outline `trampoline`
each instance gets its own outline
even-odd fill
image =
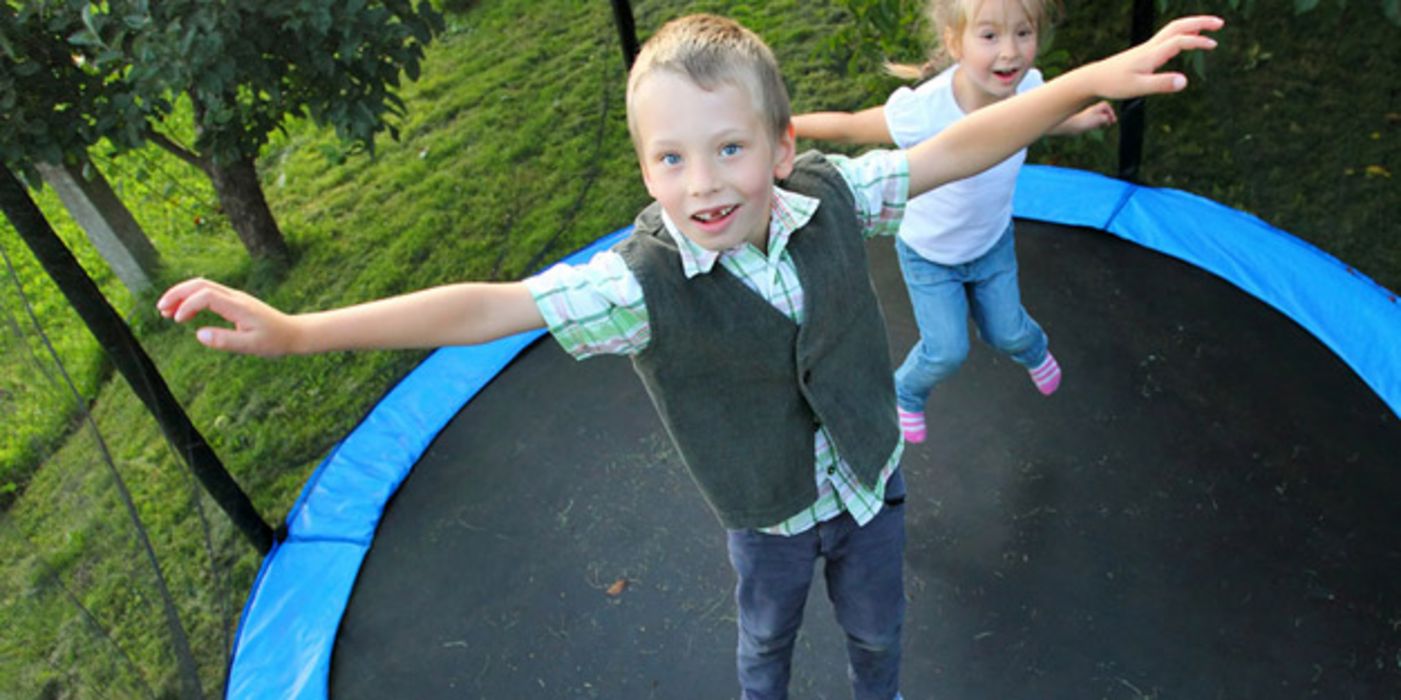
[[[909,487],[904,693],[908,698],[1396,697],[1401,684],[1401,469],[1401,312],[1393,295],[1314,248],[1245,214],[1181,192],[1143,188],[1079,171],[1025,167],[1016,204],[1024,299],[1050,336],[1067,378],[1058,394],[1042,399],[1016,365],[977,342],[964,368],[930,399],[930,440],[905,451]],[[287,537],[266,557],[243,614],[226,687],[230,698],[734,698],[732,584],[722,532],[685,474],[626,359],[573,360],[537,332],[480,347],[441,349],[405,378],[320,465],[287,518]],[[814,586],[794,668],[794,698],[849,698],[842,636],[819,583]],[[894,353],[901,356],[917,337],[889,238],[867,246]],[[586,256],[626,234],[620,230],[575,256]]]

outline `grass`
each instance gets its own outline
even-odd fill
[[[199,273],[245,288],[286,309],[322,308],[461,279],[515,279],[629,221],[646,200],[623,121],[623,69],[609,10],[600,2],[500,0],[449,16],[449,29],[431,48],[422,78],[402,92],[410,110],[399,142],[381,141],[375,159],[347,151],[327,130],[296,122],[266,150],[260,165],[268,197],[298,260],[285,274],[251,265],[219,214],[206,180],[154,149],[98,162],[165,257],[164,283]],[[214,695],[222,678],[228,637],[258,564],[256,556],[199,490],[123,381],[115,380],[86,331],[6,225],[0,239],[22,282],[0,284],[11,329],[0,348],[0,411],[4,417],[0,483],[13,483],[12,502],[0,516],[0,697],[167,696],[178,687],[172,645],[156,600],[155,574],[140,553],[94,433],[80,421],[16,295],[22,287],[84,397],[152,539],[196,655],[205,692]],[[1337,255],[1394,290],[1401,286],[1395,226],[1384,218],[1398,210],[1396,101],[1401,31],[1381,20],[1373,3],[1354,1],[1342,9],[1329,2],[1301,20],[1287,14],[1232,17],[1221,46],[1186,94],[1153,99],[1144,180],[1193,191],[1257,214]],[[186,409],[269,522],[280,520],[323,455],[422,353],[346,353],[271,361],[204,352],[190,333],[155,318],[149,297],[133,298],[113,279],[47,191],[40,204],[116,307],[123,310]],[[824,41],[847,22],[840,8],[830,2],[690,3],[659,0],[634,3],[643,36],[667,18],[694,10],[727,13],[750,25],[776,47],[799,109],[856,108],[878,103],[890,86],[871,65],[854,69]],[[1045,64],[1049,72],[1105,55],[1122,45],[1123,2],[1076,2]],[[1047,140],[1033,149],[1033,159],[1114,172],[1114,137]]]

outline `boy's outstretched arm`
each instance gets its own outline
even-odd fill
[[[1035,89],[978,110],[908,151],[911,198],[944,183],[968,177],[992,166],[1031,143],[1099,98],[1120,99],[1179,91],[1187,85],[1186,76],[1176,72],[1156,73],[1166,62],[1185,50],[1207,50],[1215,47],[1216,41],[1200,33],[1220,29],[1225,21],[1212,15],[1176,19],[1142,44],[1067,73]]]
[[[885,118],[883,105],[857,112],[815,112],[794,116],[793,122],[797,137],[817,140],[859,144],[894,144]]]
[[[197,278],[179,283],[165,292],[156,304],[162,316],[184,323],[206,309],[233,324],[233,328],[206,326],[196,331],[199,342],[214,349],[265,356],[317,353],[338,350],[424,348],[482,343],[546,325],[524,283],[467,283],[448,285],[332,310],[295,315],[285,314],[249,294],[208,280]]]

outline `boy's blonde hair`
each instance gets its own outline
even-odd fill
[[[927,9],[931,32],[933,36],[930,53],[925,63],[919,65],[886,63],[885,70],[892,75],[909,80],[923,80],[933,76],[953,62],[943,38],[947,32],[960,37],[985,0],[930,0]],[[1064,12],[1061,0],[1018,0],[1039,35],[1038,48],[1046,43],[1049,38],[1051,28]]]
[[[695,14],[669,21],[644,43],[630,72],[627,87],[627,122],[635,147],[640,146],[633,101],[637,87],[649,76],[660,71],[668,71],[687,78],[700,88],[709,91],[724,85],[735,86],[749,93],[754,106],[769,126],[771,135],[776,141],[786,130],[791,120],[791,108],[788,94],[772,50],[754,33],[731,19],[707,14]]]

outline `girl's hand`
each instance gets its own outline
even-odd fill
[[[210,348],[232,352],[265,356],[277,356],[296,351],[298,334],[296,323],[292,318],[248,294],[203,278],[194,278],[175,285],[166,291],[157,302],[157,307],[162,316],[181,323],[190,321],[201,311],[209,311],[233,324],[233,328],[207,326],[198,328],[196,335],[199,342]]]
[[[1117,123],[1117,116],[1112,106],[1106,101],[1101,101],[1072,116],[1053,129],[1050,133],[1058,135],[1076,135],[1096,129],[1103,128]]]
[[[1215,31],[1224,27],[1224,20],[1214,16],[1191,16],[1177,19],[1166,25],[1146,42],[1089,66],[1095,78],[1095,92],[1102,97],[1112,99],[1125,99],[1158,93],[1168,93],[1180,91],[1187,86],[1187,77],[1179,72],[1155,73],[1159,68],[1185,50],[1209,50],[1216,47],[1217,41],[1200,33],[1204,31]]]

